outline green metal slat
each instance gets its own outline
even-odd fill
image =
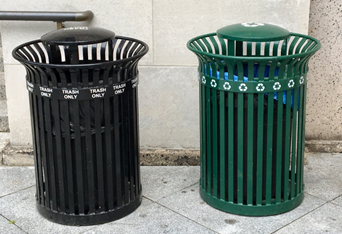
[[[235,45],[233,40],[228,40],[228,55],[234,56],[235,54]]]
[[[269,56],[270,50],[270,42],[265,42],[264,55],[265,56]]]
[[[261,54],[261,43],[260,42],[256,42],[256,56],[260,56]]]
[[[286,39],[285,39],[282,44],[281,53],[282,56],[286,55],[286,52],[288,40]]]
[[[243,148],[244,141],[243,136],[243,130],[244,132],[243,125],[244,105],[244,94],[242,93],[238,93],[237,96],[238,103],[237,110],[237,143],[236,141],[237,147],[237,203],[242,204],[243,202],[243,179],[244,181],[243,172],[244,169],[243,164],[243,154],[244,146]]]
[[[264,94],[262,94],[264,93],[258,94],[258,123],[257,132],[258,136],[257,141],[257,170],[256,175],[257,173],[256,186],[256,205],[262,205],[263,182],[263,177],[262,179],[263,171],[263,139],[264,135],[263,131],[264,121]]]
[[[208,38],[202,38],[202,42],[203,41],[205,45],[208,50],[209,53],[213,53],[212,48],[210,44],[207,39]]]
[[[254,176],[253,169],[253,141],[254,135],[253,131],[254,125],[254,94],[248,94],[248,100],[247,109],[248,107],[247,116],[248,114],[247,121],[247,192],[247,205],[252,205],[253,203],[253,193],[254,195],[253,188],[253,180]]]
[[[316,43],[308,39],[306,40],[307,42],[303,48],[302,47],[302,52],[306,52],[310,46],[316,44]]]
[[[273,108],[274,104],[273,93],[269,93],[268,96],[268,100],[267,121],[267,133],[266,154],[266,204],[271,204],[272,186],[272,178],[273,178],[272,174],[273,154],[273,120],[274,110]]]
[[[291,90],[287,90],[286,93],[286,100],[285,121],[285,130],[284,139],[285,143],[284,150],[284,201],[290,200],[289,199],[289,175],[290,157],[290,153],[291,133],[291,104],[290,106],[291,100]]]
[[[246,138],[247,140],[247,192],[247,205],[253,205],[253,197],[254,193],[253,188],[253,181],[255,173],[253,173],[254,161],[253,155],[253,151],[254,125],[254,95],[255,94],[251,93],[246,95],[248,96],[247,104],[247,134]],[[254,62],[252,61],[248,61],[248,80],[251,81],[254,79]]]
[[[214,47],[215,52],[213,53],[217,54],[220,54],[219,51],[218,43],[217,42],[213,36],[208,37],[210,38],[210,40],[212,43]]]
[[[218,197],[218,148],[218,127],[217,104],[217,90],[213,89],[212,92],[212,153],[212,161],[213,161],[212,165],[213,169],[212,168],[213,178],[213,196]]]
[[[201,40],[198,40],[196,41],[201,48],[202,51],[207,52],[208,52],[206,47],[202,42]]]
[[[208,186],[207,175],[208,177],[207,170],[207,146],[206,144],[207,140],[207,136],[206,121],[207,123],[206,114],[206,87],[203,85],[201,85],[202,103],[202,130],[203,142],[202,146],[203,152],[202,151],[203,178],[203,187],[207,192],[207,184]]]
[[[291,164],[291,198],[294,198],[296,194],[295,193],[295,174],[296,160],[297,140],[297,136],[296,138],[297,131],[296,133],[297,127],[297,103],[298,93],[298,89],[294,89],[293,100],[293,110],[292,129],[292,150],[291,155],[292,153]]]
[[[299,42],[297,47],[296,48],[295,54],[298,54],[299,52],[303,46],[303,44],[307,41],[303,38],[302,37],[300,42]]]
[[[302,170],[301,172],[302,165],[303,153],[304,141],[302,135],[303,137],[303,124],[304,126],[303,117],[303,92],[304,86],[301,86],[299,89],[299,101],[298,120],[298,138],[297,153],[297,157],[296,176],[296,182],[297,180],[296,187],[296,194],[298,195],[301,191],[302,190],[301,185],[302,185],[301,178]]]
[[[300,37],[299,36],[295,36],[294,38],[293,36],[293,39],[289,47],[289,51],[288,54],[291,55],[295,53],[294,49]]]
[[[226,130],[225,121],[226,120],[225,113],[226,108],[225,103],[225,91],[219,91],[219,125],[218,129],[219,133],[219,141],[218,139],[219,147],[219,154],[216,156],[219,158],[218,162],[219,164],[217,168],[219,169],[219,182],[218,180],[220,194],[219,195],[219,196],[221,200],[225,200],[226,188],[225,189],[226,175],[226,168],[225,141],[225,134]],[[220,79],[223,80],[224,78],[224,67],[221,63],[221,66],[219,66],[220,75]],[[215,61],[218,62],[220,61]]]
[[[279,41],[275,41],[273,45],[273,56],[277,56],[278,52]]]
[[[303,97],[302,114],[303,112],[302,121],[303,121],[302,130],[303,134],[302,135],[302,148],[303,160],[304,160],[304,156],[305,138],[305,127],[306,109],[306,103],[307,87],[305,84],[303,87]],[[304,173],[304,161],[303,161],[301,165],[301,169],[300,184],[301,182],[300,187],[302,191],[304,188],[304,181],[303,177]]]
[[[202,109],[203,104],[203,100],[204,94],[202,91],[203,87],[200,82],[199,87],[199,101],[200,99],[199,105],[199,109],[200,117],[199,115],[200,121],[200,161],[201,165],[200,172],[200,183],[203,187],[204,183],[205,174],[204,171],[204,155],[204,147],[203,142],[204,144],[203,137],[204,139],[203,133],[204,135],[203,122],[203,117],[204,119],[203,112],[203,107]]]
[[[252,54],[252,42],[247,42],[247,56],[251,56]]]
[[[219,118],[220,122],[219,127],[220,137],[220,161],[219,159],[220,165],[220,199],[225,199],[225,182],[226,178],[225,173],[226,171],[225,166],[226,162],[225,145],[226,144],[225,137],[225,133],[226,129],[225,122],[226,118],[225,113],[225,92],[223,91],[219,91],[220,96],[219,103]]]
[[[236,47],[235,49],[236,51],[235,50],[236,56],[242,56],[243,54],[243,42],[241,41],[236,41],[235,44],[236,42]]]
[[[211,189],[212,191],[212,182],[211,184],[212,178],[212,169],[211,171],[212,163],[212,154],[211,156],[212,151],[211,142],[212,142],[211,133],[211,111],[210,104],[211,98],[210,100],[211,94],[211,89],[208,87],[206,87],[206,114],[207,118],[206,119],[207,139],[206,143],[207,145],[206,158],[207,156],[207,192],[211,194],[212,194]]]
[[[276,167],[276,194],[276,203],[280,203],[281,201],[281,192],[282,176],[283,150],[283,122],[283,92],[278,92],[278,98],[277,119],[277,138]]]
[[[227,55],[228,54],[227,51],[227,47],[225,42],[223,38],[219,37],[218,38],[220,42],[222,51],[222,55]]]
[[[231,91],[228,94],[228,127],[227,125],[228,133],[228,183],[228,201],[233,203],[234,199],[234,149],[234,141],[235,143],[234,134],[234,95]]]
[[[237,127],[237,142],[235,143],[237,146],[237,152],[235,152],[237,159],[237,173],[236,177],[237,181],[237,204],[243,204],[244,186],[244,94],[238,91],[237,96],[237,121],[236,119]],[[241,60],[237,60],[238,80],[243,82],[244,76],[244,72],[243,65]],[[236,41],[237,52],[236,50],[237,55],[242,55],[243,51],[242,42]]]
[[[274,79],[275,77],[275,69],[277,68],[278,64],[278,62],[275,62],[275,61],[271,63],[269,70],[269,77],[268,75],[269,81],[272,80],[276,80]]]

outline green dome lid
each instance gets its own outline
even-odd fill
[[[284,40],[289,36],[290,32],[287,30],[281,27],[269,24],[249,22],[250,23],[243,23],[235,24],[224,27],[217,30],[217,36],[227,39],[239,41],[261,42],[274,41]]]

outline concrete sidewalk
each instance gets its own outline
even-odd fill
[[[121,233],[130,234],[145,233],[149,234],[156,233],[241,233],[326,233],[342,233],[342,154],[324,154],[310,153],[308,157],[308,163],[305,167],[305,196],[304,201],[298,208],[284,214],[266,217],[245,217],[222,212],[211,207],[201,200],[199,193],[199,167],[169,166],[141,166],[141,172],[143,187],[143,203],[136,211],[122,219],[102,225],[81,227],[65,226],[50,222],[41,217],[36,210],[34,196],[35,190],[34,167],[0,167],[0,233],[28,233],[32,234],[43,233]]]

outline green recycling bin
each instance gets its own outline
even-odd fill
[[[304,185],[303,181],[304,165],[304,150],[306,94],[308,66],[309,59],[320,47],[320,42],[316,39],[309,36],[290,32],[283,28],[271,24],[255,23],[244,23],[225,26],[216,32],[196,37],[190,40],[186,46],[199,58],[200,128],[201,174],[200,179],[200,194],[203,200],[215,208],[231,213],[250,216],[261,216],[279,214],[295,208],[301,203],[304,197]]]

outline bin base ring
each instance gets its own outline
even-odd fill
[[[131,213],[139,207],[141,203],[142,199],[142,195],[139,195],[136,199],[128,204],[121,207],[117,209],[106,212],[99,213],[99,214],[81,215],[58,213],[55,211],[48,209],[37,202],[36,204],[38,212],[45,218],[53,222],[65,225],[78,226],[84,226],[101,224],[117,220],[126,216]]]
[[[274,215],[286,212],[291,210],[295,208],[301,204],[304,198],[304,190],[294,198],[288,201],[283,202],[278,204],[262,205],[264,206],[248,205],[236,204],[219,199],[209,194],[200,186],[200,196],[206,203],[215,208],[226,212],[240,215],[249,216],[263,216]]]

